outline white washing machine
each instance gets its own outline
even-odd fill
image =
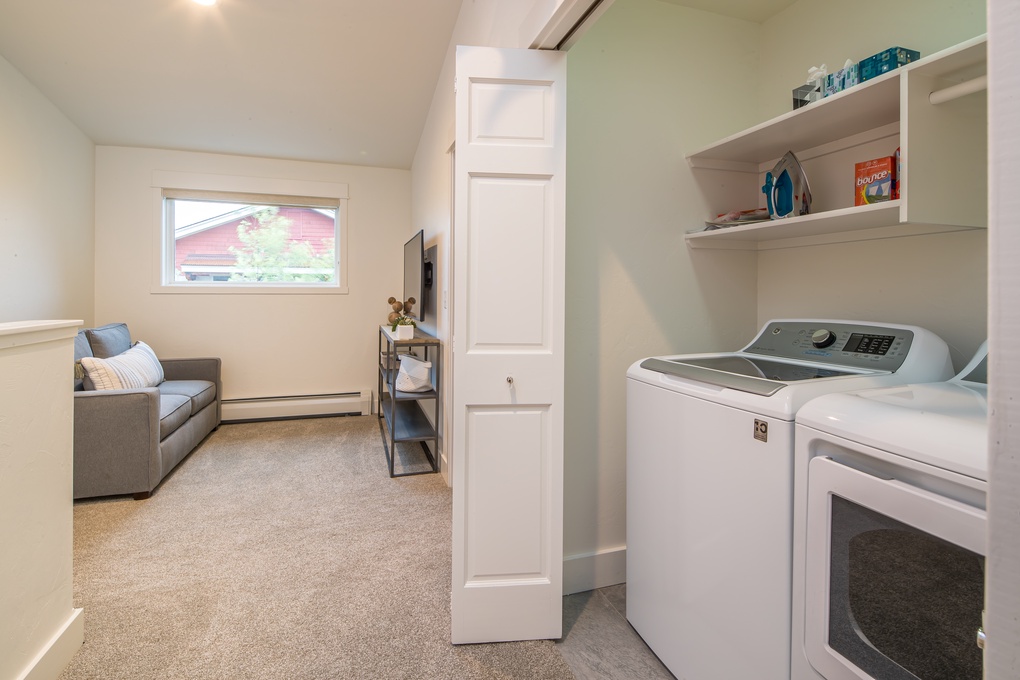
[[[932,333],[919,327],[850,321],[794,319],[769,321],[750,344],[736,352],[648,358],[631,365],[627,378],[627,619],[667,667],[682,680],[788,680],[790,676],[790,620],[793,487],[794,416],[805,402],[828,393],[907,383],[944,380],[953,375],[947,345]]]
[[[804,406],[796,418],[792,676],[793,680],[982,680],[983,657],[978,630],[982,624],[987,486],[987,350],[984,344],[966,368],[950,381],[824,396]]]

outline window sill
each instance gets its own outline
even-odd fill
[[[269,286],[261,284],[255,285],[242,285],[220,284],[211,285],[193,284],[185,285],[170,285],[154,286],[150,292],[154,294],[187,295],[197,294],[202,295],[345,295],[349,293],[348,287],[344,286],[329,287],[309,286]]]

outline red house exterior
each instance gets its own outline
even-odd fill
[[[238,226],[243,221],[250,220],[259,207],[255,206],[245,210],[237,210],[182,230],[185,234],[175,239],[175,272],[177,281],[227,281],[236,270],[237,259],[231,247],[238,251],[245,247],[238,237]],[[317,256],[327,252],[333,247],[335,235],[335,218],[322,211],[312,208],[280,206],[277,214],[290,220],[289,242],[293,244],[307,242]]]

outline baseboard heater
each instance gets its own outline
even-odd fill
[[[372,411],[372,390],[367,391],[329,394],[229,399],[222,401],[222,421],[229,422],[280,419],[354,414],[369,415]]]

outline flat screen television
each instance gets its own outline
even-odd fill
[[[425,321],[425,274],[424,239],[423,230],[420,230],[405,243],[403,253],[403,302],[413,298],[415,302],[410,313],[417,321]]]

